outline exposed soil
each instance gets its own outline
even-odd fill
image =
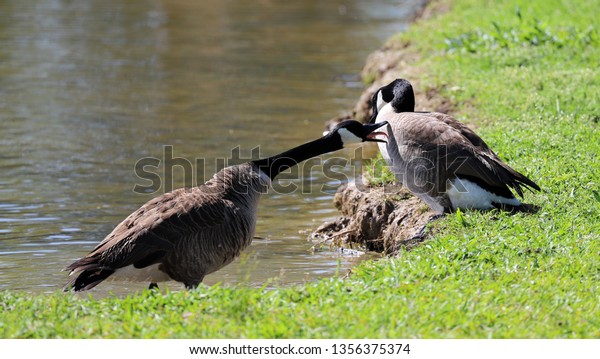
[[[353,182],[338,189],[334,199],[334,204],[342,214],[337,220],[322,224],[312,235],[313,240],[330,241],[335,245],[346,247],[358,244],[368,250],[382,252],[386,254],[394,254],[403,248],[408,249],[423,241],[428,233],[415,237],[434,214],[432,210],[420,200],[403,187],[395,185],[383,187],[357,187]],[[453,109],[450,101],[439,95],[439,89],[428,89],[424,92],[419,80],[420,69],[412,65],[419,56],[409,48],[409,44],[391,40],[383,48],[372,53],[367,59],[361,75],[365,79],[374,79],[373,83],[365,90],[352,110],[326,122],[325,127],[329,128],[338,122],[347,119],[355,119],[362,122],[368,122],[371,115],[370,101],[376,90],[397,78],[407,78],[412,84],[416,94],[416,111],[430,111],[451,113]],[[432,14],[447,11],[439,2],[433,1],[419,14],[419,18],[430,18]]]
[[[403,248],[409,248],[423,241],[424,236],[419,236],[422,229],[434,214],[426,205],[401,186],[395,186],[358,188],[354,183],[349,183],[338,190],[334,199],[335,206],[343,214],[337,220],[322,224],[313,234],[313,239],[326,241],[330,240],[334,245],[343,246],[352,246],[352,244],[359,244],[367,250],[392,254]]]

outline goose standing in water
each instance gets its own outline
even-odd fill
[[[78,291],[91,289],[110,276],[133,281],[148,281],[151,288],[157,287],[157,282],[172,280],[184,283],[187,289],[196,288],[206,275],[216,271],[230,263],[251,243],[255,231],[257,206],[260,197],[279,173],[311,157],[341,149],[348,144],[369,141],[382,142],[374,137],[383,133],[374,131],[387,123],[363,125],[352,120],[342,122],[330,133],[318,139],[271,157],[224,168],[203,185],[192,188],[181,188],[152,199],[130,215],[88,254],[67,267],[71,278],[63,289]]]
[[[486,209],[499,208],[511,210],[526,210],[528,205],[524,205],[513,195],[511,188],[522,198],[523,188],[540,190],[538,185],[503,162],[478,135],[461,122],[446,114],[431,112],[414,112],[415,102],[414,92],[410,83],[403,79],[397,79],[386,86],[382,87],[373,95],[371,104],[373,113],[371,123],[389,122],[387,143],[378,143],[382,155],[398,180],[439,214],[451,212],[457,209]]]

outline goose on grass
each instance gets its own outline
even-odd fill
[[[523,198],[523,189],[540,190],[537,184],[502,161],[477,134],[465,125],[447,114],[432,112],[415,112],[415,99],[412,85],[405,79],[396,79],[389,84],[380,88],[373,96],[371,102],[372,112],[371,123],[378,124],[388,122],[389,126],[383,128],[389,135],[387,143],[378,144],[383,157],[399,181],[439,214],[451,212],[460,209],[479,209],[483,210],[497,208],[513,211],[529,211],[531,206],[523,204],[515,197],[514,192]]]

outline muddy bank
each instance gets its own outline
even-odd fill
[[[424,237],[418,235],[421,230],[428,220],[434,213],[421,201],[401,186],[393,185],[374,187],[366,187],[350,183],[338,189],[334,199],[335,206],[341,212],[342,216],[331,222],[324,223],[313,234],[313,239],[321,241],[329,241],[334,245],[345,247],[359,246],[367,250],[392,254],[403,248],[409,248],[423,241]]]
[[[421,201],[404,188],[395,184],[382,187],[370,187],[350,183],[339,188],[334,199],[335,206],[341,212],[341,216],[333,222],[324,223],[311,235],[314,240],[329,242],[334,245],[345,247],[360,246],[368,250],[392,254],[403,248],[410,248],[424,240],[424,237],[415,237],[434,213]],[[367,123],[371,115],[370,100],[377,89],[397,78],[407,78],[414,86],[417,111],[431,111],[452,113],[451,102],[439,95],[439,89],[430,88],[426,90],[420,84],[420,75],[424,70],[413,65],[420,58],[411,48],[409,43],[391,39],[380,49],[372,53],[367,59],[361,75],[365,82],[372,82],[370,86],[363,92],[353,109],[326,122],[326,128],[344,119],[354,119]],[[431,1],[420,14],[417,21],[448,10],[437,1]]]

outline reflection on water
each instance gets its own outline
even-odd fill
[[[137,1],[97,0],[77,2],[62,0],[7,0],[0,3],[0,219],[0,289],[21,289],[29,291],[55,291],[63,285],[66,274],[59,270],[94,247],[113,227],[156,193],[134,193],[133,186],[141,183],[134,171],[135,162],[148,156],[164,160],[164,146],[173,146],[173,156],[204,161],[206,171],[197,171],[201,183],[217,169],[220,158],[229,158],[237,146],[247,158],[257,145],[262,155],[271,155],[320,136],[323,121],[352,106],[363,87],[357,75],[368,53],[378,47],[385,38],[406,26],[405,21],[423,1],[389,1],[348,0],[287,2],[271,1],[219,1],[149,0]],[[296,283],[345,270],[357,260],[330,250],[313,253],[304,233],[337,214],[330,201],[340,178],[326,178],[318,165],[303,167],[301,179],[284,180],[304,189],[287,195],[272,192],[262,198],[257,229],[258,238],[240,260],[206,279],[206,283],[243,283],[258,287],[274,276],[279,284]],[[175,167],[172,186],[181,187],[191,179]],[[98,290],[105,291],[123,287],[107,283]],[[349,158],[353,151],[342,151],[334,155]]]

